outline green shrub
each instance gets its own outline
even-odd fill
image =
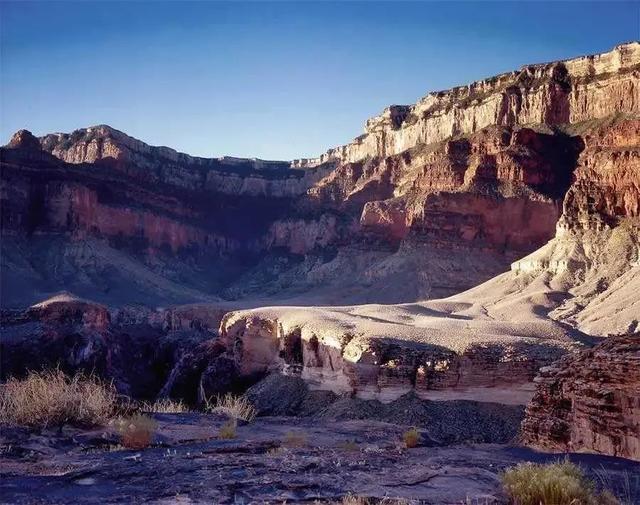
[[[234,439],[236,436],[237,421],[232,418],[227,421],[219,430],[218,437],[220,439]]]

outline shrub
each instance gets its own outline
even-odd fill
[[[143,411],[155,413],[183,413],[189,411],[188,407],[181,401],[177,401],[167,398],[157,400],[153,403],[144,402],[141,406],[141,408]]]
[[[151,443],[157,424],[155,420],[145,415],[138,414],[127,418],[119,419],[116,424],[119,433],[121,437],[121,443],[124,447],[132,449],[142,449],[148,447]]]
[[[66,423],[82,426],[92,426],[104,424],[115,412],[117,405],[117,393],[113,385],[104,382],[92,375],[78,374],[71,378],[57,369],[41,372],[31,372],[24,380],[10,379],[0,387],[0,422],[7,424],[16,424],[44,428],[50,426],[60,426]]]
[[[206,407],[210,412],[225,415],[233,419],[249,422],[253,421],[257,414],[257,409],[251,404],[247,398],[243,396],[239,397],[235,397],[228,393],[227,395],[217,398],[214,406],[209,405],[209,401],[206,401]]]
[[[593,482],[587,478],[579,467],[568,461],[546,464],[522,463],[505,471],[502,476],[502,484],[515,505],[612,505],[618,502],[609,492],[596,493]]]
[[[237,423],[235,419],[230,419],[219,429],[218,438],[223,439],[233,439],[236,437],[236,433]]]
[[[288,447],[304,447],[307,443],[307,437],[305,433],[299,432],[290,431],[285,434],[285,439],[283,443]]]
[[[629,505],[635,505],[640,504],[640,474],[636,473],[632,475],[629,471],[625,470],[622,475],[622,479],[612,479],[612,475],[603,468],[601,469],[596,469],[595,473],[602,488],[615,491],[615,495],[608,493],[613,496],[617,495],[616,501],[611,502],[612,504]]]
[[[406,448],[412,448],[416,447],[419,443],[420,439],[420,434],[416,428],[412,428],[403,433],[402,438]]]
[[[369,501],[365,498],[351,494],[347,494],[342,500],[341,505],[369,505]]]
[[[355,441],[351,440],[347,440],[339,444],[339,448],[345,451],[352,452],[356,451],[359,449],[358,445]]]

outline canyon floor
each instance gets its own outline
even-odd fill
[[[122,449],[108,429],[88,431],[69,428],[32,432],[22,429],[3,429],[0,462],[2,503],[26,504],[117,503],[218,503],[223,504],[280,503],[339,503],[348,494],[374,499],[401,498],[411,503],[438,504],[482,504],[505,503],[499,477],[501,471],[522,461],[549,462],[567,457],[579,465],[597,482],[623,495],[640,488],[640,483],[634,481],[640,473],[640,463],[618,458],[583,454],[545,454],[508,444],[440,445],[422,431],[422,444],[407,450],[401,442],[402,433],[408,426],[365,420],[342,421],[287,417],[263,417],[238,428],[235,440],[217,439],[218,430],[225,420],[215,415],[183,413],[179,414],[154,414],[158,424],[155,444],[151,447],[140,451]]]

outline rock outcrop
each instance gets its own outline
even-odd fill
[[[161,396],[177,397],[194,404],[199,400],[200,383],[207,368],[225,349],[215,341],[220,314],[214,310],[202,311],[195,307],[182,307],[154,310],[142,307],[126,307],[110,310],[103,305],[64,293],[23,310],[3,310],[1,314],[0,337],[0,378],[23,376],[27,371],[58,367],[71,374],[78,372],[93,373],[114,383],[120,393],[136,398],[152,399]],[[216,393],[235,389],[239,384],[229,384],[232,375],[228,374],[214,377],[205,376],[208,391]]]
[[[447,299],[393,306],[356,306],[313,309],[291,307],[258,309],[233,313],[222,319],[221,338],[232,351],[242,373],[276,371],[305,378],[314,387],[387,401],[411,391],[425,398],[438,399],[470,398],[509,403],[526,403],[531,397],[535,371],[563,355],[595,342],[586,335],[622,334],[637,329],[640,307],[636,293],[640,287],[640,271],[637,267],[640,227],[637,202],[640,195],[640,121],[636,116],[625,115],[564,127],[564,133],[582,145],[571,184],[566,195],[555,238],[538,251],[514,263],[511,271],[471,290]],[[447,218],[437,229],[447,236]],[[470,199],[469,192],[458,195]]]
[[[364,134],[349,144],[332,149],[317,159],[301,159],[294,162],[295,166],[316,166],[328,161],[355,162],[374,156],[382,158],[400,153],[417,145],[438,142],[453,136],[471,134],[491,125],[513,125],[540,124],[555,125],[580,122],[621,112],[640,112],[640,87],[638,81],[640,69],[640,43],[635,42],[618,46],[608,53],[537,65],[528,65],[519,70],[449,90],[431,93],[411,106],[393,106],[386,109],[382,114],[367,121]]]
[[[535,395],[526,410],[526,417],[522,424],[522,438],[525,443],[533,447],[556,452],[593,452],[640,460],[640,334],[623,337],[610,337],[604,343],[575,355],[567,356],[550,366],[542,369],[536,380],[537,387]]]

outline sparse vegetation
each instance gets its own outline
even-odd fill
[[[268,450],[266,454],[271,457],[276,457],[281,455],[285,453],[285,449],[281,446],[277,446]]]
[[[115,412],[117,405],[117,394],[113,385],[104,382],[92,375],[77,374],[71,378],[57,369],[41,372],[32,372],[24,379],[10,379],[0,387],[0,422],[4,424],[13,424],[43,428],[51,426],[60,426],[67,423],[82,426],[92,426],[104,424]]]
[[[169,398],[164,398],[151,403],[146,402],[141,405],[141,410],[148,412],[157,413],[183,413],[189,411],[188,407],[180,400],[176,401]]]
[[[148,447],[151,443],[156,430],[157,424],[154,419],[145,415],[138,414],[127,418],[123,418],[116,421],[116,426],[121,438],[121,443],[123,447],[131,449],[142,449]]]
[[[288,447],[303,447],[307,445],[307,435],[302,432],[290,431],[285,434],[285,438],[283,444]]]
[[[355,452],[359,449],[358,445],[355,441],[351,440],[347,440],[339,444],[339,448],[345,451],[351,452]]]
[[[410,502],[408,500],[400,498],[383,498],[380,500],[371,500],[367,498],[351,494],[349,494],[344,497],[340,503],[340,505],[374,505],[372,504],[381,505],[409,505]]]
[[[597,480],[602,488],[609,490],[614,491],[620,505],[636,505],[640,503],[640,474],[631,474],[627,471],[623,472],[623,477],[617,481],[603,468],[595,471]]]
[[[413,448],[419,445],[420,438],[420,433],[416,428],[412,428],[403,433],[402,438],[406,448]]]
[[[219,439],[232,439],[236,438],[237,422],[235,418],[230,419],[219,429],[218,436]]]
[[[207,410],[213,413],[222,414],[236,420],[241,420],[247,422],[253,421],[257,414],[257,410],[249,401],[245,396],[236,397],[230,394],[216,398],[215,404],[211,405],[209,400],[205,401]]]
[[[342,500],[341,505],[368,505],[369,503],[367,499],[365,498],[350,494],[345,496]]]
[[[514,505],[619,505],[618,501],[608,490],[598,494],[592,481],[586,478],[582,470],[576,465],[568,461],[546,464],[522,463],[505,471],[502,477],[503,486],[510,497]]]

